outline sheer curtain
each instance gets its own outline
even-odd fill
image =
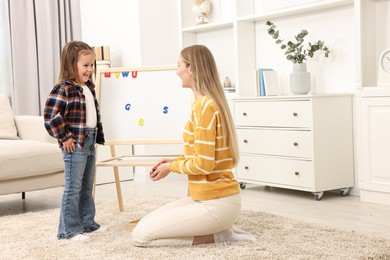
[[[60,55],[63,45],[67,42],[73,40],[81,40],[80,0],[0,0],[5,14],[8,25],[5,34],[8,34],[9,48],[5,56],[8,56],[8,61],[1,60],[2,63],[1,68],[6,67],[10,64],[8,87],[4,87],[5,91],[11,96],[13,105],[14,114],[38,115],[42,114],[43,106],[48,95],[57,80],[59,71]],[[2,44],[6,45],[7,38],[1,37]],[[3,68],[1,71],[3,75]]]
[[[0,0],[0,92],[9,95],[7,96],[12,96],[12,84],[11,69],[12,65],[11,60],[11,52],[9,28],[8,16],[7,7],[7,1],[3,0]]]

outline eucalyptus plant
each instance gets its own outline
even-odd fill
[[[276,44],[281,44],[280,48],[283,50],[286,50],[284,54],[286,55],[287,60],[291,61],[294,63],[304,63],[307,59],[307,57],[313,58],[315,52],[322,50],[325,57],[329,57],[330,50],[326,45],[325,47],[324,41],[319,40],[313,43],[308,42],[308,46],[304,46],[304,39],[308,34],[308,30],[301,30],[301,32],[295,36],[296,42],[289,41],[285,44],[285,40],[281,39],[281,38],[275,24],[267,20],[266,24],[268,27],[267,31],[269,35],[271,35],[273,39],[275,39]]]

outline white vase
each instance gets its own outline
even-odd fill
[[[293,66],[293,71],[290,75],[290,90],[292,94],[299,95],[307,94],[310,92],[311,88],[311,83],[310,74],[307,70],[306,63],[294,63]]]

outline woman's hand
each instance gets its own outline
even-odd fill
[[[73,153],[76,149],[75,143],[73,138],[71,138],[67,139],[64,143],[63,141],[63,148],[66,152],[71,153]]]
[[[149,172],[150,176],[158,167],[158,166],[162,164],[163,163],[165,163],[173,161],[173,159],[164,158],[160,160]]]
[[[166,177],[170,172],[169,167],[169,163],[171,160],[167,161],[169,162],[159,162],[150,172],[150,176],[151,180],[156,181],[160,180]]]

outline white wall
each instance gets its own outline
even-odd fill
[[[173,65],[177,64],[177,60],[180,50],[179,32],[178,5],[177,0],[139,0],[139,9],[140,15],[139,19],[140,27],[141,57],[142,66],[167,65]]]
[[[82,40],[92,46],[110,46],[111,58],[111,67],[140,66],[141,62],[139,31],[139,23],[138,0],[113,0],[109,1],[97,0],[80,0],[81,10],[82,32]]]
[[[180,50],[177,0],[164,1],[148,0],[113,0],[109,1],[99,0],[80,0],[81,10],[82,32],[82,40],[92,46],[110,46],[111,56],[111,67],[129,67],[163,65],[172,65],[176,64],[178,55]]]

